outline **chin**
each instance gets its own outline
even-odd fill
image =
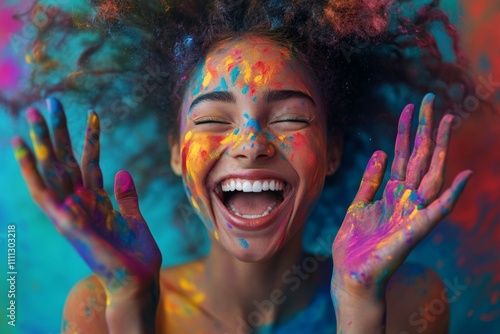
[[[279,241],[277,242],[271,241],[266,244],[265,240],[252,240],[248,241],[248,248],[242,247],[239,241],[229,241],[226,245],[223,239],[220,242],[220,246],[226,250],[232,256],[240,261],[250,263],[261,262],[269,259],[276,255],[281,249],[284,243]]]

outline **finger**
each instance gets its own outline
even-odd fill
[[[414,108],[413,104],[408,104],[404,109],[400,117],[398,127],[398,133],[396,138],[394,158],[391,170],[391,180],[397,180],[404,181],[406,173],[406,168],[410,154],[410,148],[411,126],[413,116]]]
[[[425,237],[443,218],[451,212],[469,179],[472,174],[472,171],[468,170],[462,172],[456,176],[451,187],[445,191],[425,209],[421,210],[418,216],[419,218],[414,220],[415,230],[420,232]]]
[[[56,157],[63,165],[65,169],[69,174],[72,182],[71,187],[68,191],[69,192],[73,191],[75,187],[82,185],[82,178],[80,169],[76,160],[73,154],[70,137],[68,131],[66,117],[61,103],[56,99],[51,97],[46,100],[47,107],[50,114],[54,137],[54,148]]]
[[[88,119],[85,137],[84,150],[82,158],[82,172],[84,187],[89,189],[98,190],[103,188],[103,181],[102,174],[99,163],[100,147],[99,139],[100,131],[99,119],[96,113],[91,110],[88,114]]]
[[[33,108],[27,108],[26,115],[29,124],[30,132],[30,136],[33,144],[35,155],[41,167],[42,174],[48,187],[50,188],[61,198],[65,196],[65,189],[69,188],[71,184],[71,181],[64,168],[57,160],[55,156],[47,125],[44,119],[37,109]]]
[[[39,205],[44,212],[53,216],[57,205],[57,199],[54,193],[49,189],[47,187],[37,168],[36,160],[33,154],[24,141],[20,137],[16,137],[12,140],[11,144],[14,150],[14,155],[20,167],[21,172],[30,193],[35,202]]]
[[[446,115],[442,120],[439,127],[436,146],[432,158],[429,170],[424,177],[419,187],[418,192],[419,196],[424,200],[422,204],[426,205],[435,199],[441,189],[443,182],[444,169],[447,153],[451,128],[453,121],[453,115]]]
[[[141,215],[138,205],[138,196],[136,190],[135,185],[131,176],[128,172],[121,170],[116,174],[115,179],[115,183],[114,187],[115,195],[118,205],[120,211],[123,216],[129,216],[140,217]]]
[[[384,173],[386,168],[387,160],[387,156],[385,152],[381,151],[374,152],[369,161],[366,168],[358,191],[353,202],[354,205],[362,203],[367,204],[373,200],[383,180]]]
[[[417,188],[421,180],[427,170],[429,162],[429,154],[431,147],[431,135],[433,119],[433,104],[436,97],[432,94],[427,94],[424,98],[421,105],[419,116],[419,124],[414,144],[414,148],[411,156],[409,160],[406,172],[406,180],[408,187]]]

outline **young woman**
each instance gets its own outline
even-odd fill
[[[432,270],[409,264],[401,265],[411,250],[452,209],[471,174],[468,170],[457,175],[451,187],[441,192],[452,114],[442,117],[433,146],[433,94],[423,98],[413,149],[410,142],[414,106],[408,105],[401,114],[389,182],[381,186],[388,159],[385,153],[377,150],[369,161],[358,191],[331,246],[332,260],[303,251],[302,238],[306,221],[324,187],[326,177],[338,171],[343,148],[342,126],[348,126],[349,100],[356,96],[348,89],[350,72],[336,63],[344,53],[343,42],[361,36],[380,42],[401,36],[389,36],[389,2],[344,4],[330,1],[307,4],[301,1],[237,2],[214,1],[189,11],[179,3],[168,4],[169,17],[183,23],[186,30],[202,12],[211,15],[201,23],[203,35],[165,31],[157,45],[166,57],[176,57],[177,74],[171,76],[170,90],[159,92],[175,102],[164,111],[171,113],[169,144],[172,171],[182,178],[188,198],[206,227],[213,242],[208,257],[173,268],[161,269],[161,253],[139,210],[137,194],[130,174],[121,170],[115,177],[116,211],[104,189],[99,162],[99,118],[94,111],[89,112],[81,166],[73,156],[63,108],[56,98],[46,99],[54,138],[39,111],[30,107],[27,113],[34,154],[20,137],[12,142],[30,193],[58,229],[69,240],[95,273],[77,284],[67,298],[62,331],[88,333],[182,333],[356,333],[416,331],[412,313],[443,295],[444,285]],[[98,11],[114,24],[138,24],[146,10],[131,5],[113,13],[108,10],[118,3],[102,2]],[[448,309],[426,324],[427,333],[447,331]],[[420,11],[418,18],[431,20],[442,13],[431,5]],[[374,200],[378,189],[383,189],[381,200]],[[413,22],[401,20],[406,28],[414,27]],[[172,22],[165,22],[165,29],[173,29]]]

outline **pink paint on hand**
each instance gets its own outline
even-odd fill
[[[130,175],[130,174],[124,171],[119,171],[116,176],[116,180],[117,186],[120,192],[123,193],[136,189],[131,176]]]
[[[29,122],[37,122],[41,121],[41,116],[37,109],[32,107],[29,107],[26,111],[26,116]]]

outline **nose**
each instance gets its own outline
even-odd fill
[[[234,141],[231,146],[229,151],[229,155],[234,158],[247,162],[251,162],[268,159],[274,156],[275,152],[275,148],[271,141],[271,138],[259,128],[245,126],[239,133],[235,135]]]

